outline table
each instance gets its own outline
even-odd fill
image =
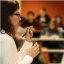
[[[60,49],[50,49],[44,50],[45,49],[41,50],[43,53],[54,53],[52,52],[57,53],[64,53],[64,50]]]
[[[43,30],[39,30],[41,31],[33,31],[33,37],[40,37],[40,35]],[[64,29],[62,32],[62,33],[64,37]]]
[[[45,38],[47,39],[43,38],[44,39],[39,38],[32,38],[32,41],[64,41],[64,38],[54,39]]]

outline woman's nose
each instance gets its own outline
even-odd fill
[[[20,20],[21,20],[20,16],[19,19]]]

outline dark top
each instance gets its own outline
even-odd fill
[[[25,17],[21,16],[20,15],[21,21],[20,19],[20,23],[25,20],[26,20]]]
[[[64,48],[63,47],[62,45],[64,44],[61,42],[59,40],[57,44],[56,41],[51,40],[53,41],[48,41],[43,44],[43,46],[45,46],[50,49],[59,49],[60,47],[61,45],[62,47],[60,48]],[[45,34],[49,36],[51,36],[55,34],[59,36],[59,38],[63,38],[62,34],[63,33],[58,30],[57,31],[53,30],[49,29],[51,28],[47,28],[43,31],[42,31],[41,35],[45,35]]]
[[[50,17],[47,15],[45,15],[46,22],[44,23],[48,24],[50,20]],[[41,16],[39,15],[35,18],[40,21]]]
[[[24,20],[21,25],[21,26],[25,28],[26,27],[32,26],[37,30],[43,30],[43,28],[39,21],[37,20],[33,20],[32,24],[31,22],[30,24],[28,20]]]
[[[58,30],[57,31],[53,30],[49,29],[51,28],[47,28],[43,31],[42,31],[41,35],[45,35],[45,34],[49,36],[55,35],[55,34],[59,36],[61,39],[63,37],[62,34],[63,33]]]
[[[62,27],[62,29],[64,29],[64,25],[59,24],[58,27]]]

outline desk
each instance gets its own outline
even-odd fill
[[[39,30],[41,31],[33,31],[33,37],[39,37],[41,33],[43,30]],[[62,33],[64,37],[64,29],[62,32]]]
[[[60,63],[49,63],[52,64],[62,64]]]
[[[47,39],[42,38],[44,39],[38,38],[32,38],[32,41],[64,41],[64,38],[55,39],[51,39],[45,38]]]
[[[43,53],[64,53],[64,50],[60,49],[52,49],[44,50],[45,49],[41,50]]]
[[[41,45],[44,43],[44,44],[46,44],[46,41],[49,46],[48,42],[54,42],[57,43],[56,45],[59,43],[61,43],[61,45],[60,45],[62,49],[64,49],[64,38],[60,38],[60,39],[40,39],[40,38],[32,38],[32,40],[33,42],[38,42],[41,43]],[[47,47],[47,45],[42,45]],[[53,43],[52,44],[53,44]],[[53,46],[54,46],[54,45]],[[56,46],[55,47],[56,47]]]
[[[40,35],[42,31],[33,31],[33,37],[40,37]]]

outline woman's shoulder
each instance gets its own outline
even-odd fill
[[[4,42],[8,41],[10,42],[14,39],[12,37],[5,33],[3,34],[0,33],[0,39],[1,37],[0,41],[6,41]]]

